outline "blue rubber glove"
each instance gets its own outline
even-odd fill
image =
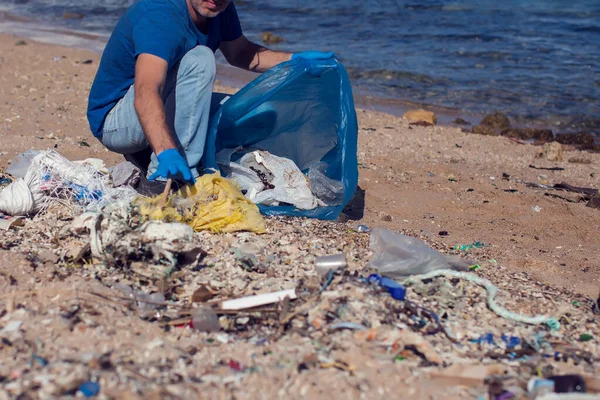
[[[325,60],[334,57],[334,53],[332,52],[307,51],[306,52],[294,53],[291,58],[293,60],[297,59],[316,60]]]
[[[148,180],[154,180],[159,177],[166,178],[178,178],[182,177],[188,184],[194,184],[195,180],[188,165],[186,160],[181,155],[177,149],[167,149],[158,154],[157,157],[159,165],[155,173],[150,176]]]

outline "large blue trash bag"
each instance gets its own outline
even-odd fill
[[[264,73],[226,101],[217,112],[209,128],[203,162],[206,171],[218,171],[216,155],[220,150],[238,148],[267,151],[275,155],[293,160],[304,173],[312,162],[324,161],[328,166],[325,174],[330,178],[342,182],[344,190],[343,202],[337,206],[318,207],[311,210],[300,210],[293,206],[272,206],[258,205],[264,215],[297,216],[333,220],[337,218],[345,206],[352,200],[358,183],[357,142],[358,127],[350,82],[346,70],[335,58],[325,60],[309,60],[297,59],[280,64]]]

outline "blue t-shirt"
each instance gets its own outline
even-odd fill
[[[139,54],[148,53],[159,57],[167,61],[169,70],[178,63],[187,52],[199,45],[204,45],[216,51],[222,41],[233,41],[243,34],[234,4],[230,3],[227,8],[215,17],[208,19],[208,35],[201,33],[194,24],[189,14],[185,0],[140,0],[129,8],[119,21],[105,47],[97,73],[90,92],[87,115],[91,130],[95,137],[100,137],[106,115],[126,93],[134,82],[134,76],[136,59]]]

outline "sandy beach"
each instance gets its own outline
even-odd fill
[[[582,322],[572,329],[573,334],[584,328],[595,334],[595,341],[584,344],[597,358],[600,354],[598,317],[590,309],[600,290],[600,234],[600,210],[588,207],[572,193],[554,192],[572,201],[544,195],[549,192],[525,184],[530,183],[549,185],[564,183],[581,187],[600,188],[600,155],[563,147],[563,161],[551,161],[535,157],[542,147],[514,142],[507,138],[468,134],[453,126],[410,126],[408,121],[384,113],[359,109],[359,194],[342,222],[334,223],[272,221],[267,242],[275,230],[281,232],[320,229],[325,237],[323,252],[330,254],[357,245],[351,268],[360,273],[368,261],[368,236],[358,238],[346,233],[358,224],[386,228],[421,238],[440,250],[449,251],[456,245],[483,242],[487,246],[470,254],[481,266],[482,273],[500,286],[532,288],[555,295],[516,296],[518,305],[541,313],[552,312],[559,302],[569,305],[575,300],[585,305],[570,317]],[[266,350],[246,340],[202,347],[198,334],[166,332],[157,325],[115,305],[94,303],[80,306],[102,310],[82,318],[82,322],[67,327],[57,314],[42,315],[54,307],[66,313],[78,296],[73,290],[110,292],[87,268],[64,270],[49,263],[31,261],[35,253],[56,250],[51,239],[64,224],[60,217],[39,216],[27,221],[20,233],[0,233],[5,240],[18,238],[18,244],[0,250],[1,271],[0,326],[13,318],[38,322],[25,322],[25,336],[34,341],[38,336],[44,339],[46,357],[56,362],[61,346],[77,353],[110,354],[123,362],[119,374],[126,370],[131,381],[111,380],[109,372],[102,374],[103,395],[115,398],[176,398],[186,398],[191,392],[213,398],[331,397],[333,390],[347,398],[374,398],[397,394],[400,387],[413,390],[411,398],[439,398],[442,386],[429,387],[425,375],[412,374],[409,365],[386,360],[371,346],[352,342],[351,334],[335,338],[336,357],[345,356],[357,368],[352,374],[342,368],[311,369],[302,376],[295,367],[313,345],[305,335],[285,336]],[[54,149],[70,160],[98,157],[110,166],[122,161],[122,157],[107,151],[90,133],[85,114],[88,92],[101,56],[94,52],[46,44],[0,34],[0,173],[21,152],[30,149]],[[157,360],[176,360],[182,352],[188,354],[177,372],[194,370],[201,375],[226,358],[247,358],[242,361],[250,365],[256,356],[260,372],[222,382],[200,383],[181,374],[179,381],[155,378],[163,369]],[[16,347],[2,343],[0,349],[5,360],[0,367],[1,385],[18,381],[20,386],[0,390],[13,395],[35,386],[35,376],[43,373],[36,364],[26,366],[29,355],[20,355]],[[442,398],[472,398],[475,392],[454,388]],[[87,377],[94,367],[80,364],[71,373]],[[153,371],[140,372],[140,364],[149,362],[147,356],[156,361]],[[220,245],[223,252],[237,236],[228,234]],[[297,281],[300,276],[280,271],[285,281]],[[219,243],[219,239],[202,236],[205,243]],[[233,93],[236,89],[219,86],[215,90]],[[597,360],[587,372],[599,371]],[[34,238],[24,232],[46,232]],[[556,370],[562,371],[575,366],[567,363]],[[530,168],[562,167],[560,171]],[[252,293],[250,287],[233,293]],[[21,382],[15,371],[29,379]],[[292,262],[277,268],[294,268]],[[496,329],[509,329],[500,323]],[[52,334],[43,331],[52,328]]]

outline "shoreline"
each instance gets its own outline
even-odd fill
[[[0,11],[0,33],[33,40],[43,43],[64,46],[93,51],[101,55],[109,36],[64,28],[58,28],[42,24],[34,19],[17,15],[7,11]],[[400,117],[409,110],[422,109],[436,113],[438,124],[443,126],[462,127],[471,127],[476,125],[485,117],[485,113],[475,113],[464,110],[441,106],[414,102],[407,100],[382,97],[369,92],[353,88],[355,106],[360,109],[382,112]],[[223,86],[239,89],[258,76],[254,73],[236,68],[227,64],[219,53],[217,60],[217,78]],[[514,128],[523,128],[552,129],[548,125],[542,122],[532,121],[528,124],[514,124]],[[466,125],[454,123],[458,118],[470,123]],[[490,114],[495,111],[490,110]]]

